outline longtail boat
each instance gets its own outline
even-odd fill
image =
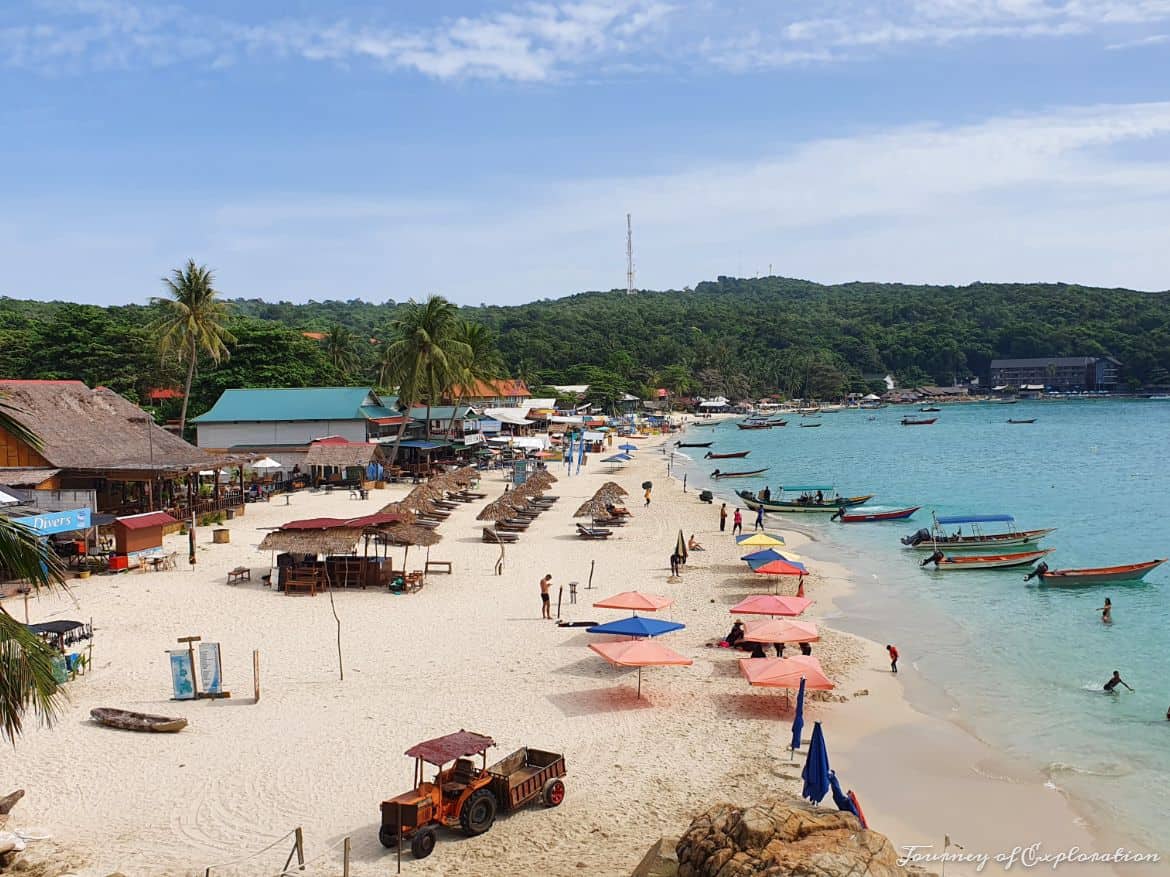
[[[712,472],[712,477],[717,479],[741,477],[748,477],[760,474],[767,471],[769,467],[766,467],[755,470],[734,472],[722,472],[717,469]]]
[[[934,424],[939,418],[928,418],[916,419],[908,417],[903,417],[900,424],[904,426],[929,425]]]
[[[901,539],[902,544],[910,549],[920,551],[932,551],[939,549],[947,551],[996,550],[1006,548],[1033,548],[1045,537],[1055,531],[1055,528],[1038,529],[1021,531],[1012,526],[1002,533],[984,533],[981,524],[1000,523],[1014,525],[1014,517],[1007,514],[982,515],[932,516],[932,525],[930,529],[923,528]],[[943,527],[955,524],[961,528],[953,534],[947,534]],[[972,532],[965,536],[961,529],[963,525],[972,525]]]
[[[907,520],[922,507],[911,507],[902,509],[883,511],[873,511],[847,512],[833,517],[842,523],[852,523],[901,520]]]
[[[772,429],[773,424],[769,422],[737,422],[736,425],[741,430],[768,429]]]
[[[1038,578],[1041,585],[1068,587],[1082,586],[1110,582],[1132,582],[1141,580],[1150,571],[1165,563],[1167,559],[1163,558],[1145,562],[1110,567],[1056,570],[1050,570],[1045,563],[1039,564],[1034,571],[1025,578],[1025,582],[1034,577]]]
[[[705,454],[705,458],[714,459],[733,459],[746,458],[750,453],[750,451],[738,451],[740,452],[718,453],[709,452]]]
[[[778,420],[772,420],[768,421],[768,425],[775,427],[783,427],[787,425],[788,421],[784,419],[780,419]]]
[[[762,501],[755,493],[744,491],[736,491],[737,495],[742,499],[746,507],[753,511],[761,507],[767,512],[782,513],[820,512],[833,514],[843,506],[848,507],[861,505],[873,498],[873,494],[848,497],[836,495],[832,486],[814,486],[783,487],[779,489],[780,494],[799,494],[798,498],[790,500],[769,498]],[[815,495],[819,492],[822,498],[818,501]]]
[[[919,412],[928,413],[937,413],[941,412],[941,408],[934,406],[929,406],[918,408]]]
[[[1009,424],[1032,424],[1036,422],[1035,418],[1030,419],[1010,419],[1006,422]]]
[[[688,443],[679,441],[675,443],[677,447],[686,448],[710,448],[714,441],[704,442]]]
[[[153,715],[112,708],[94,708],[90,713],[92,719],[100,724],[124,730],[160,733],[175,733],[186,727],[188,721],[184,718]]]
[[[813,428],[822,426],[822,423],[818,422],[803,422],[797,425],[802,428]]]
[[[936,550],[932,555],[921,562],[920,566],[925,567],[932,562],[939,571],[1003,569],[1030,565],[1055,549],[1043,549],[1033,551],[992,555],[960,555],[946,556],[941,550]]]

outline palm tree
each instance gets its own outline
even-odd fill
[[[323,340],[323,345],[326,356],[342,377],[347,380],[359,367],[359,361],[356,349],[356,337],[348,328],[338,325],[331,328]]]
[[[504,366],[493,332],[485,325],[461,320],[456,326],[453,337],[455,341],[467,347],[456,367],[456,382],[453,387],[455,392],[453,400],[456,410],[473,388],[480,383],[491,385],[504,375]],[[448,439],[452,437],[455,418],[451,418],[448,430]]]
[[[213,286],[213,272],[205,266],[197,266],[194,260],[189,260],[182,269],[174,269],[170,277],[163,277],[164,286],[170,298],[152,298],[152,304],[164,307],[164,315],[150,327],[158,339],[160,355],[164,358],[172,352],[180,362],[187,362],[187,373],[180,419],[179,434],[184,432],[191,387],[200,353],[206,354],[216,364],[230,356],[227,345],[236,340],[225,326],[229,311],[227,304],[217,298],[218,293]]]
[[[425,402],[427,410],[426,433],[430,438],[430,410],[434,402],[442,398],[459,379],[460,364],[468,360],[470,352],[466,344],[456,337],[459,323],[457,306],[439,296],[431,296],[422,304],[411,299],[390,326],[390,336],[384,348],[380,368],[380,383],[384,386],[397,386],[399,408],[409,416],[410,407],[417,402]],[[406,425],[405,421],[400,427],[390,460],[393,464]]]
[[[13,741],[22,732],[25,717],[30,712],[45,724],[50,724],[58,712],[61,693],[55,680],[53,669],[53,649],[0,606],[0,735]],[[55,586],[63,581],[63,571],[60,559],[34,531],[0,515],[0,566],[17,578],[25,580],[35,589]],[[11,413],[11,408],[0,400],[0,427],[34,449],[42,447],[38,437],[26,429]]]

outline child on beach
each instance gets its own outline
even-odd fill
[[[898,672],[897,667],[897,663],[899,655],[898,651],[894,645],[889,644],[885,647],[890,657],[891,667],[891,671],[896,674]]]
[[[736,507],[733,517],[733,526],[732,531],[733,535],[738,533],[742,533],[742,515],[740,509]]]
[[[644,493],[645,505],[647,507],[651,504],[651,488],[646,488]]]

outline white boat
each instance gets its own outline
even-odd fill
[[[932,526],[929,530],[924,528],[900,540],[910,550],[928,552],[939,550],[946,552],[967,551],[996,551],[1007,548],[1035,548],[1042,539],[1054,532],[1055,528],[1020,530],[1014,526],[1014,517],[1006,514],[985,515],[932,516]],[[1003,533],[985,533],[981,525],[988,523],[1002,523],[1008,525]],[[961,528],[953,534],[947,534],[943,527],[955,524]],[[962,525],[970,526],[971,530],[967,535],[962,532]]]
[[[924,567],[932,563],[938,571],[1002,569],[1029,566],[1055,549],[1044,549],[1035,551],[994,555],[962,555],[946,556],[940,549],[920,563]]]

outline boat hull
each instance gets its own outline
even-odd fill
[[[769,423],[761,424],[753,424],[737,423],[736,426],[742,430],[748,430],[771,429],[773,425]]]
[[[838,519],[843,523],[853,523],[887,521],[904,520],[908,519],[922,507],[912,507],[904,509],[883,512],[857,513],[847,513]]]
[[[750,453],[750,451],[742,451],[740,452],[717,454],[713,453],[709,453],[704,457],[707,459],[712,459],[716,460],[721,459],[739,459],[746,458]]]
[[[901,422],[901,425],[906,426],[933,425],[937,420],[937,418],[913,419],[904,418]]]
[[[98,723],[123,730],[154,733],[175,733],[186,727],[188,720],[181,718],[152,715],[111,708],[96,708],[91,710],[91,718]]]
[[[708,448],[712,446],[713,442],[693,443],[688,443],[680,442],[676,443],[676,446],[682,448]]]
[[[1062,570],[1052,570],[1037,574],[1041,584],[1046,586],[1065,587],[1073,587],[1112,582],[1129,582],[1141,580],[1149,572],[1167,561],[1164,559],[1158,559],[1153,561],[1112,567]]]
[[[761,474],[767,471],[769,467],[759,469],[741,472],[727,472],[729,473],[719,472],[717,475],[714,471],[711,477],[718,479],[744,477],[750,477]]]
[[[834,514],[841,506],[849,507],[861,505],[873,498],[873,494],[849,497],[839,497],[821,504],[805,504],[794,502],[779,502],[773,501],[763,502],[747,491],[736,491],[738,495],[749,509],[754,511],[762,506],[765,511],[771,513],[797,513],[806,512]]]
[[[992,569],[1005,569],[1031,565],[1041,558],[1052,552],[1054,548],[1035,551],[994,555],[959,555],[952,557],[946,557],[938,562],[935,568],[940,571],[983,570]]]
[[[994,550],[1004,548],[1015,548],[1035,546],[1044,538],[1054,532],[1056,528],[1047,528],[1006,534],[959,537],[958,541],[941,540],[937,541],[925,541],[914,546],[909,546],[912,550],[930,552],[939,549],[946,552],[961,551]]]

